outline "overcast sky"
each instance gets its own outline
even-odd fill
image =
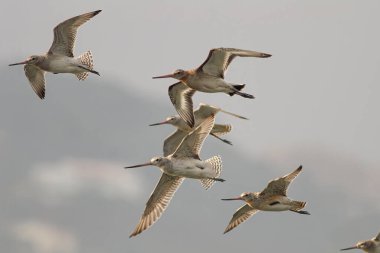
[[[1,65],[0,120],[0,203],[0,251],[5,252],[50,253],[109,252],[229,252],[233,250],[253,250],[259,252],[337,252],[341,248],[351,246],[359,240],[371,238],[380,231],[379,216],[380,141],[379,98],[380,37],[378,31],[380,2],[372,1],[198,1],[65,1],[63,6],[57,1],[7,1],[2,2],[0,21],[3,38],[0,43]],[[136,238],[127,238],[138,222],[149,196],[160,176],[159,169],[151,167],[125,171],[123,166],[141,163],[162,152],[163,140],[174,130],[168,126],[147,127],[175,113],[167,94],[167,89],[175,80],[151,80],[152,76],[169,73],[178,68],[188,69],[200,66],[211,48],[223,46],[254,50],[272,54],[272,58],[235,58],[225,78],[233,83],[246,83],[245,92],[255,94],[256,100],[222,94],[194,94],[194,105],[204,102],[247,117],[249,122],[219,114],[216,121],[233,124],[233,131],[225,137],[235,144],[228,146],[213,138],[207,138],[200,156],[205,159],[217,154],[222,155],[224,183],[217,183],[206,192],[196,180],[186,180],[159,221]],[[77,38],[75,56],[90,49],[94,55],[95,68],[102,76],[91,75],[82,83],[69,74],[47,75],[46,99],[41,102],[30,87],[21,66],[7,67],[11,63],[18,62],[33,54],[45,53],[51,45],[55,25],[71,17],[98,9],[104,11],[80,28]],[[219,198],[232,197],[246,191],[261,191],[271,179],[287,174],[301,164],[305,168],[288,190],[291,198],[308,202],[307,209],[312,215],[306,216],[288,212],[275,213],[261,212],[226,235],[221,234],[235,210],[244,203],[222,202]]]

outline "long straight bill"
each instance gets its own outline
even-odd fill
[[[130,166],[123,167],[126,169],[130,168],[134,168],[148,166],[152,165],[151,162],[146,163],[142,164],[141,164]]]

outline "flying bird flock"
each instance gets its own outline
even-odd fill
[[[153,77],[153,79],[164,78],[173,78],[179,80],[174,84],[170,85],[168,91],[170,100],[178,114],[167,118],[162,122],[151,124],[153,126],[168,124],[173,126],[177,129],[164,140],[162,156],[153,157],[147,162],[137,165],[124,167],[128,169],[145,166],[156,166],[161,170],[162,174],[153,192],[148,200],[144,211],[136,227],[130,237],[136,236],[154,224],[162,215],[176,191],[185,178],[198,180],[207,191],[215,182],[225,182],[220,176],[222,171],[222,161],[220,156],[216,155],[206,160],[200,158],[201,147],[209,134],[227,144],[232,145],[230,141],[221,137],[232,130],[232,126],[228,124],[215,124],[216,113],[221,112],[247,121],[247,118],[227,111],[221,108],[203,103],[194,111],[192,97],[196,91],[208,93],[225,93],[231,96],[237,95],[245,98],[254,99],[253,95],[242,92],[246,84],[237,84],[225,80],[225,75],[229,65],[237,57],[245,57],[268,58],[270,54],[255,51],[232,48],[215,48],[210,50],[206,59],[198,68],[190,70],[179,69],[170,74]],[[54,29],[54,37],[53,42],[48,52],[42,55],[33,55],[21,62],[11,64],[8,66],[24,65],[25,74],[34,91],[41,99],[45,99],[45,72],[56,73],[72,73],[80,80],[85,80],[90,72],[99,76],[99,72],[95,71],[91,52],[87,51],[78,57],[74,57],[73,51],[78,28],[82,25],[101,12],[101,9],[71,18],[57,25]],[[306,202],[293,200],[287,197],[287,188],[303,169],[300,165],[296,170],[282,177],[270,181],[265,189],[260,192],[246,192],[237,197],[221,199],[226,200],[240,200],[246,202],[233,215],[223,233],[227,233],[251,217],[259,211],[291,211],[296,213],[309,215],[310,213],[304,210]],[[355,246],[341,250],[360,249],[370,253],[380,253],[380,233],[374,238],[367,241],[360,242]]]

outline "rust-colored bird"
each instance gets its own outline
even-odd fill
[[[220,92],[228,94],[232,96],[236,94],[246,98],[254,98],[254,96],[246,93],[241,92],[245,85],[230,83],[224,80],[225,73],[229,65],[235,57],[255,57],[266,58],[272,56],[269,54],[247,50],[231,48],[217,48],[210,50],[208,57],[202,65],[195,69],[191,70],[185,70],[179,69],[171,74],[153,77],[154,78],[174,78],[181,81],[174,84],[169,87],[169,95],[172,102],[180,116],[183,118],[190,127],[194,126],[193,104],[192,97],[195,91],[199,91],[209,93],[215,93]]]

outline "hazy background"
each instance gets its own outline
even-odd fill
[[[379,47],[380,1],[270,1],[126,1],[2,1],[0,13],[1,38],[0,147],[0,251],[37,253],[122,252],[225,252],[248,250],[259,252],[335,252],[362,239],[369,239],[379,232],[380,124]],[[196,180],[186,180],[159,221],[136,238],[127,238],[138,222],[149,196],[160,176],[159,170],[153,167],[124,171],[123,166],[143,162],[155,155],[161,155],[163,139],[174,130],[169,126],[147,127],[175,113],[167,94],[167,88],[175,80],[152,80],[151,76],[169,73],[178,68],[188,69],[199,66],[207,56],[209,49],[220,46],[255,50],[274,54],[269,59],[237,58],[231,65],[225,79],[238,83],[247,83],[245,91],[256,96],[255,101],[223,94],[195,94],[193,103],[205,102],[248,117],[249,122],[219,114],[216,122],[233,123],[234,129],[227,137],[235,146],[228,146],[213,138],[207,139],[201,154],[203,159],[220,153],[224,164],[222,175],[227,181],[205,191]],[[80,28],[75,50],[76,56],[89,49],[93,52],[96,69],[102,77],[91,75],[82,83],[72,75],[47,75],[46,99],[41,102],[30,87],[21,66],[10,67],[6,64],[20,61],[33,54],[44,53],[51,45],[54,26],[66,19],[98,8],[104,11]],[[301,164],[305,169],[288,191],[291,198],[308,201],[307,209],[313,215],[305,216],[289,212],[275,213],[261,212],[226,235],[221,234],[235,210],[244,203],[222,202],[220,198],[235,196],[244,191],[259,191],[273,178],[289,173]]]

